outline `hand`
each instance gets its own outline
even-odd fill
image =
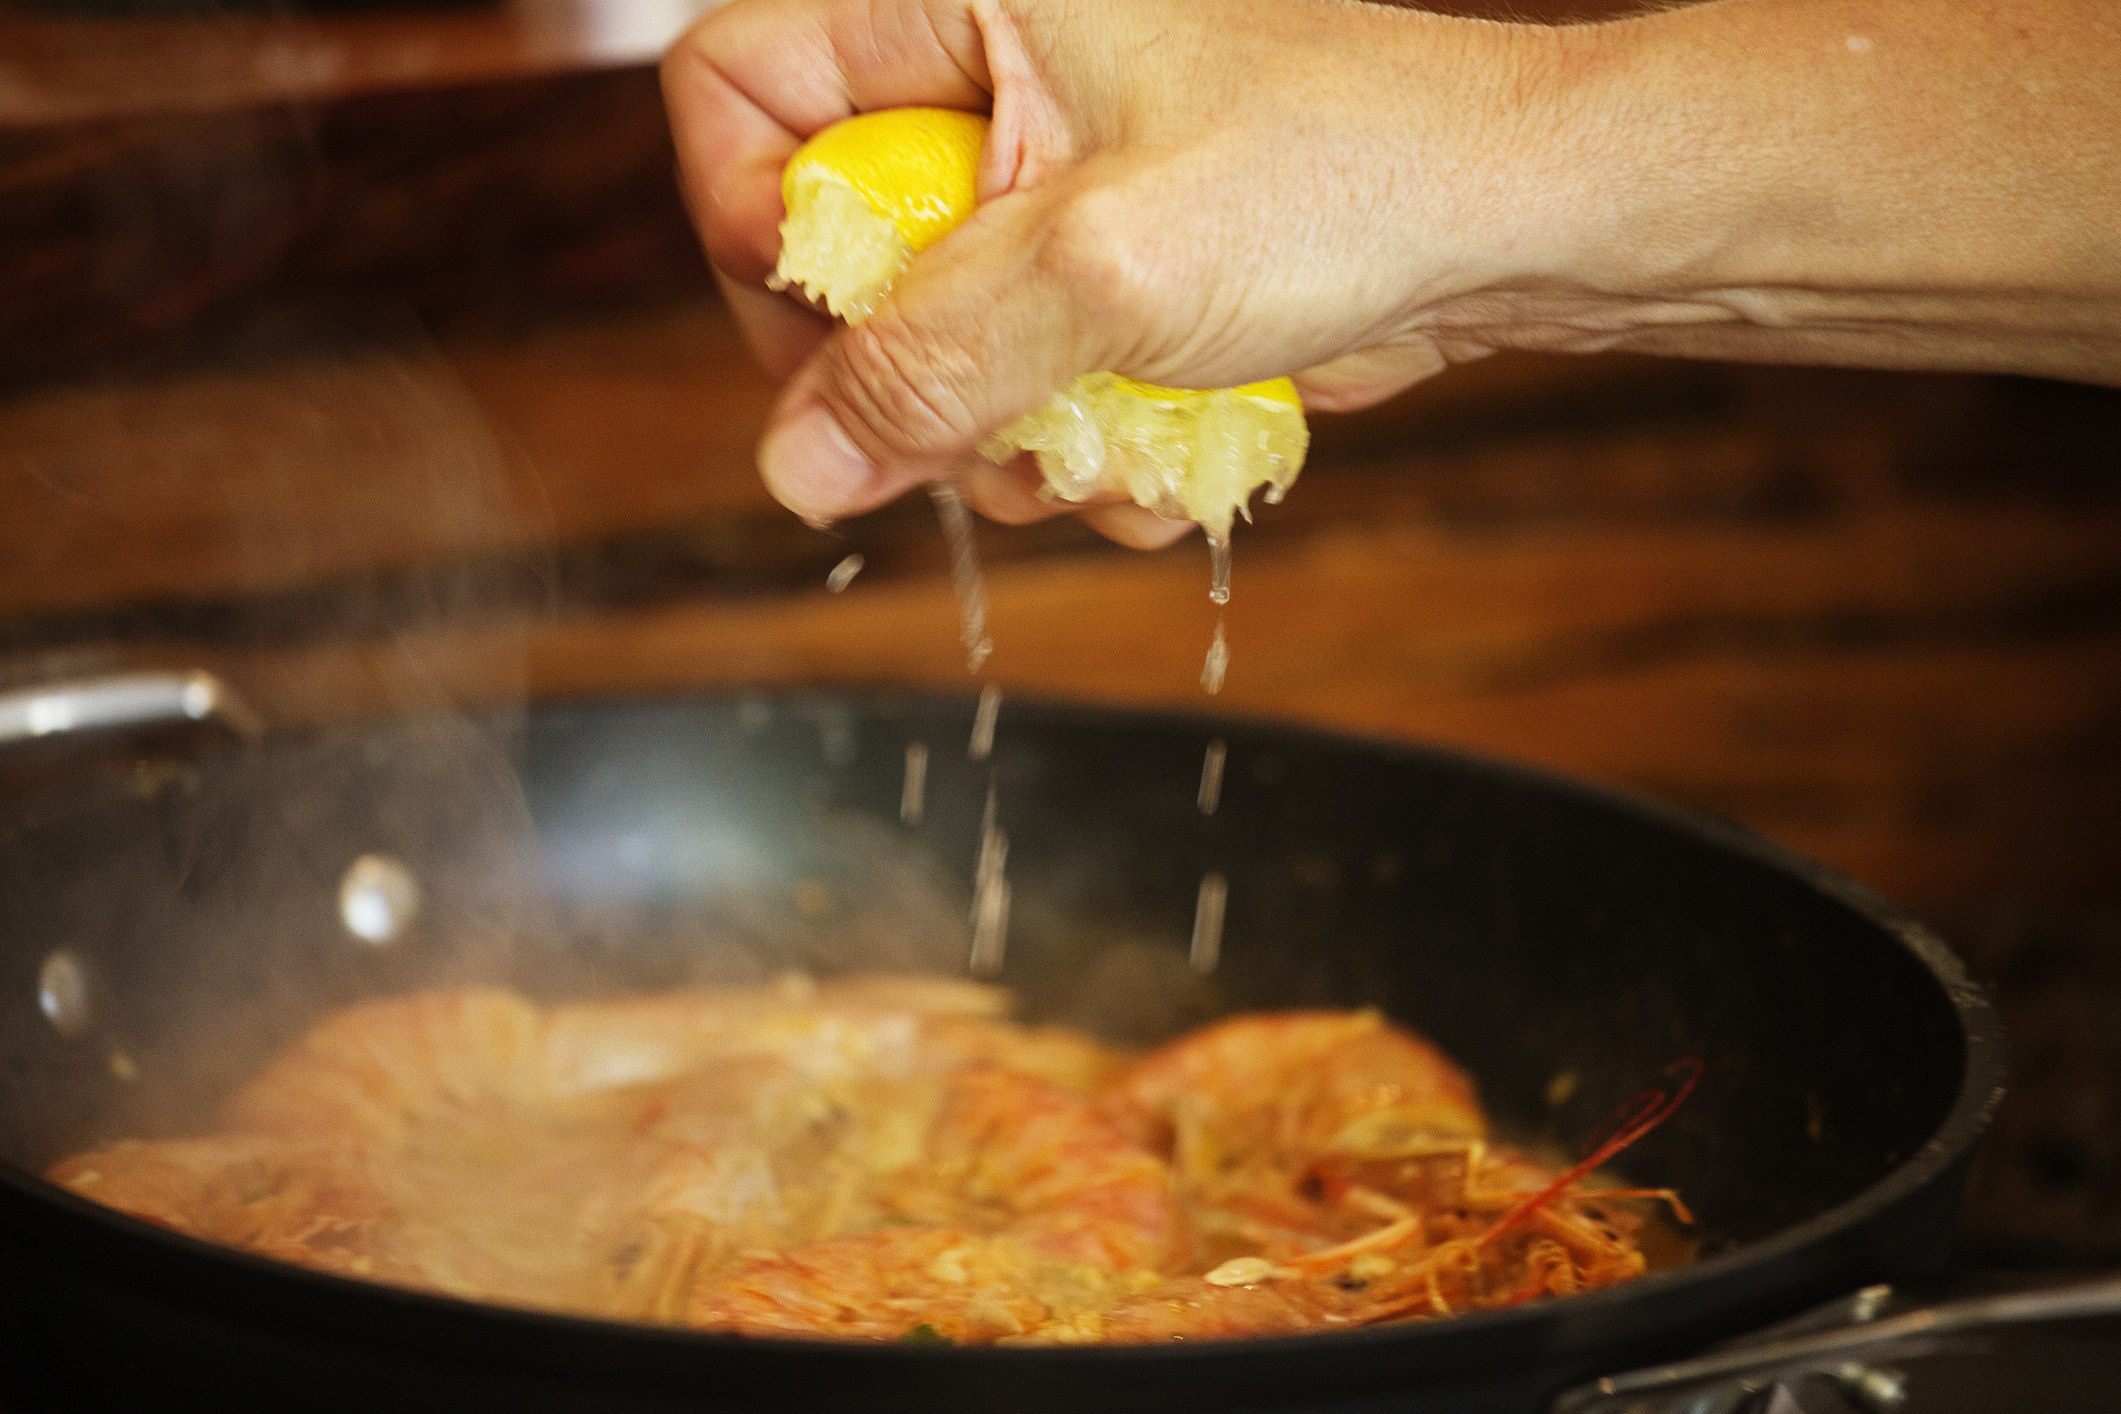
[[[1244,0],[1212,5],[1116,0],[739,0],[698,25],[665,60],[665,79],[688,200],[731,301],[762,361],[790,381],[760,451],[767,484],[793,510],[820,521],[866,510],[929,478],[959,478],[976,507],[1007,522],[1053,514],[1028,463],[997,469],[972,453],[978,440],[1082,373],[1106,368],[1169,386],[1220,387],[1294,371],[1312,409],[1362,407],[1489,345],[1429,325],[1420,312],[1493,283],[1540,257],[1517,218],[1535,162],[1506,167],[1482,155],[1529,152],[1549,122],[1534,93],[1555,32],[1317,0]],[[860,329],[845,329],[761,285],[779,255],[780,168],[806,136],[856,111],[914,103],[994,112],[976,215],[917,261]],[[1091,522],[1127,544],[1162,544],[1189,529],[1128,505],[1090,509]]]
[[[923,479],[959,477],[977,506],[1004,521],[1049,514],[1028,467],[990,468],[972,453],[977,441],[1081,373],[1102,368],[1173,386],[1216,387],[1294,371],[1310,409],[1360,408],[1454,362],[1504,348],[1638,351],[1758,360],[2011,371],[2121,383],[2121,15],[2109,0],[2026,0],[1947,7],[1932,0],[1719,0],[1607,24],[1556,30],[1321,0],[735,0],[675,45],[663,70],[688,202],[749,337],[770,368],[791,378],[761,445],[761,472],[782,502],[817,520],[869,510]],[[849,331],[759,286],[778,255],[779,169],[804,138],[849,113],[912,103],[994,111],[975,217],[917,259],[871,319]],[[1110,535],[1146,546],[1184,532],[1128,505],[1087,512]]]

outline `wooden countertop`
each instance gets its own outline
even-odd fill
[[[385,6],[306,13],[112,14],[20,0],[0,0],[0,130],[144,116],[229,111],[285,102],[320,103],[382,92],[445,87],[652,63],[678,34],[719,0],[479,0],[421,7]],[[1449,12],[1563,19],[1598,17],[1635,8],[1631,0],[1540,0],[1518,5],[1449,0],[1424,7]]]
[[[0,5],[0,128],[29,128],[146,116],[224,112],[292,102],[315,104],[384,92],[435,88],[650,64],[712,0],[505,0],[413,10],[389,7],[363,12],[116,15],[63,11],[14,1]]]
[[[441,13],[202,21],[71,19],[0,2],[0,672],[13,681],[123,664],[208,665],[285,723],[531,694],[853,681],[968,687],[939,540],[925,506],[907,503],[819,535],[777,511],[758,487],[750,451],[772,390],[739,348],[678,207],[650,56],[697,6],[523,0]],[[1364,416],[1317,419],[1314,460],[1288,501],[1238,533],[1226,708],[1465,746],[1635,786],[1720,812],[1851,872],[1939,923],[2001,992],[2018,1035],[2023,1094],[2074,1084],[2073,1100],[2007,1110],[2000,1150],[2043,1158],[1988,1169],[1976,1227],[1991,1243],[2121,1253],[2121,1206],[2090,1175],[2121,1171],[2121,1062],[2111,1045],[2121,960],[2121,393],[2016,379],[1751,368],[1631,359],[1501,359],[1454,371]],[[1196,679],[1213,620],[1199,544],[1136,556],[1065,523],[982,533],[997,644],[990,675],[1008,691],[1204,707]],[[853,551],[868,565],[844,595],[825,591],[826,570]]]

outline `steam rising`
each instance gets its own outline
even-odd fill
[[[9,920],[46,960],[36,994],[42,1042],[89,1035],[110,1088],[53,1102],[49,1134],[7,1133],[7,1156],[34,1165],[98,1137],[196,1132],[224,1094],[324,1011],[374,996],[452,985],[506,983],[540,997],[765,980],[786,970],[976,972],[1063,967],[1070,957],[1121,959],[1157,984],[1112,990],[1086,967],[1041,1004],[1125,1008],[1125,1032],[1163,1032],[1186,980],[1181,937],[1123,938],[1040,897],[1051,859],[1017,858],[1013,889],[1009,835],[990,812],[967,858],[978,788],[958,752],[874,737],[875,724],[838,701],[754,698],[726,709],[700,705],[567,735],[568,708],[541,717],[542,784],[523,780],[533,624],[556,604],[553,535],[537,478],[416,330],[311,329],[267,354],[285,376],[98,383],[36,393],[49,433],[0,447],[75,510],[52,521],[59,565],[111,562],[103,587],[134,597],[100,640],[67,646],[67,665],[211,668],[260,709],[273,738],[150,763],[128,808],[139,834],[111,843],[106,873],[79,851],[52,877],[0,874],[0,891],[32,901]],[[130,565],[96,534],[138,535],[128,496],[194,506],[184,564],[207,588],[173,598],[171,565]],[[939,490],[970,662],[989,652],[984,592],[963,503]],[[899,786],[898,825],[887,792],[863,811],[841,807],[833,792],[865,770]],[[991,757],[1001,694],[984,693],[967,754]],[[36,677],[56,660],[16,657],[0,670]],[[169,979],[149,1005],[132,996],[146,977]]]
[[[179,376],[111,375],[28,390],[10,399],[0,459],[35,494],[46,606],[25,599],[0,636],[0,677],[41,682],[116,668],[208,669],[276,729],[316,727],[265,748],[206,735],[182,740],[141,764],[135,799],[66,870],[0,878],[0,888],[34,901],[16,925],[79,950],[71,962],[49,962],[39,998],[54,1025],[94,1033],[111,1060],[112,1093],[76,1095],[67,1125],[144,1134],[181,1130],[320,1010],[365,995],[505,976],[521,964],[518,940],[551,931],[536,877],[537,840],[519,772],[529,621],[552,604],[550,520],[535,475],[489,431],[484,413],[424,334],[381,315],[365,330],[297,320],[226,345]],[[116,608],[70,610],[68,593]],[[89,1014],[87,982],[110,991]]]

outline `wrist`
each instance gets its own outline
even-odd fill
[[[1461,19],[1402,14],[1411,31],[1388,91],[1394,99],[1363,116],[1395,157],[1388,188],[1395,193],[1391,258],[1412,277],[1403,293],[1402,322],[1409,330],[1477,330],[1518,345],[1535,337],[1514,327],[1629,284],[1650,284],[1657,267],[1638,250],[1632,226],[1651,164],[1641,160],[1619,69],[1628,57],[1601,32],[1609,26],[1556,26]]]
[[[1512,209],[1532,214],[1522,280],[1558,291],[1634,298],[1661,297],[1718,285],[1737,261],[1729,235],[1746,225],[1736,211],[1767,156],[1759,150],[1721,151],[1720,122],[1699,112],[1701,92],[1659,27],[1648,19],[1557,27],[1509,36],[1524,97]]]
[[[2004,15],[1875,0],[1718,0],[1690,8],[1563,31],[1550,104],[1573,175],[1559,185],[1554,286],[1596,297],[1583,346],[1749,359],[2024,371],[2113,380],[2121,325],[2121,265],[2109,236],[2116,188],[2112,134],[2121,130],[2121,110],[2102,51],[2121,59],[2121,27],[2070,0],[2051,0]]]

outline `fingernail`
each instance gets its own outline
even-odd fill
[[[826,521],[848,512],[877,481],[876,466],[858,451],[827,409],[815,405],[766,437],[759,452],[760,470],[770,492],[784,505],[810,522]]]

